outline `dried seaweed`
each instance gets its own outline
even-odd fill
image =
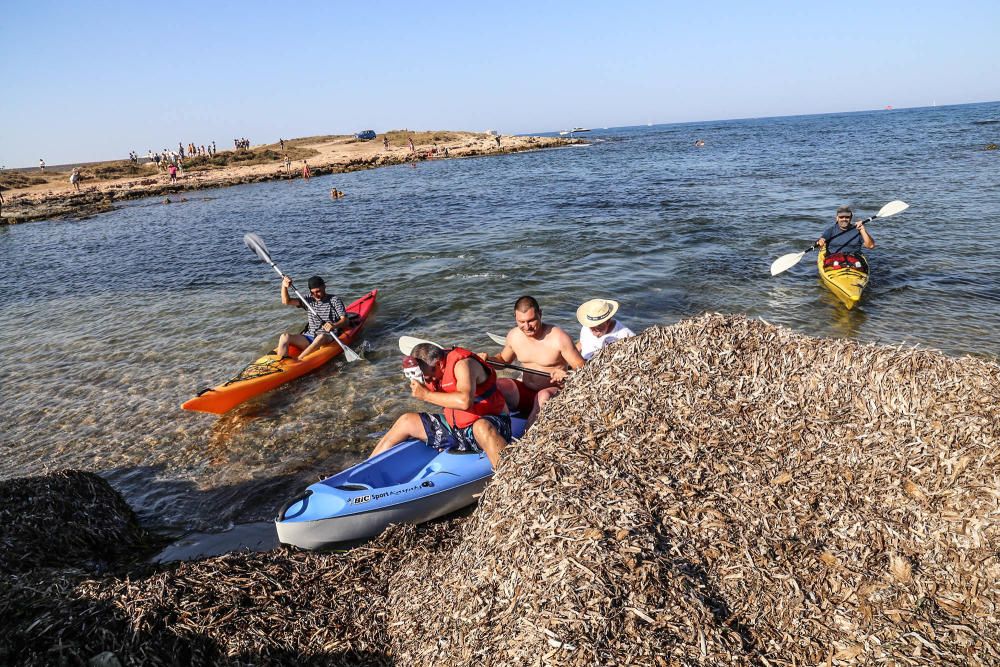
[[[999,665],[1000,633],[1000,367],[984,360],[948,358],[936,352],[811,338],[744,317],[706,315],[669,327],[656,327],[602,350],[545,409],[532,432],[505,452],[499,471],[472,517],[418,527],[394,527],[369,544],[342,554],[245,553],[97,578],[75,570],[13,574],[0,581],[1,661],[78,662],[108,650],[128,664],[666,665]]]

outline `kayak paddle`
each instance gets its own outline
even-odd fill
[[[444,349],[441,345],[428,340],[409,336],[401,336],[399,340],[399,348],[401,353],[408,356],[411,352],[413,348],[420,344],[427,343],[439,348]]]
[[[506,339],[498,335],[488,332],[487,331],[487,336],[494,342],[502,346],[506,347]]]
[[[784,255],[773,262],[770,267],[771,275],[774,276],[783,272],[796,265],[803,258],[805,254],[817,248],[819,246],[815,243],[804,251],[797,253],[792,253]],[[894,200],[882,207],[877,214],[866,219],[856,224],[865,224],[879,218],[886,218],[897,214],[907,209],[909,205],[901,200]],[[850,231],[856,230],[857,225],[853,225],[842,231],[834,235],[831,239],[827,239],[827,243],[837,237]]]
[[[414,347],[420,344],[425,343],[444,349],[442,346],[432,341],[409,336],[402,336],[399,340],[399,349],[405,355],[409,355]],[[518,365],[505,363],[486,359],[485,363],[497,368],[509,369],[522,372],[526,374],[550,377],[550,374],[545,372],[527,368]]]
[[[278,268],[271,258],[262,239],[254,233],[249,233],[244,236],[244,241],[247,247],[251,250],[263,261],[267,264],[280,276],[284,278],[285,274]],[[341,348],[344,353],[346,359],[350,362],[358,361],[362,358],[342,342],[333,332],[329,332],[332,337]],[[295,294],[303,305],[314,315],[322,321],[319,315],[293,285],[292,287]]]

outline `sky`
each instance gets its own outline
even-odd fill
[[[114,159],[194,142],[230,148],[235,137],[248,137],[255,145],[292,137],[401,129],[499,130],[507,135],[582,127],[602,127],[897,108],[1000,100],[1000,1],[880,1],[809,3],[787,0],[692,2],[435,2],[164,2],[7,0],[0,15],[0,166],[18,167]]]

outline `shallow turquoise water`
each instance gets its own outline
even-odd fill
[[[0,229],[0,255],[8,277],[0,302],[0,352],[3,356],[1,477],[12,477],[72,466],[100,471],[125,493],[148,524],[175,529],[215,529],[237,521],[268,518],[285,495],[361,456],[400,412],[414,408],[397,368],[396,339],[406,333],[487,350],[486,332],[510,327],[512,301],[525,292],[540,298],[547,320],[573,329],[576,305],[599,295],[622,301],[621,319],[634,328],[675,321],[707,310],[744,313],[809,334],[932,347],[951,354],[1000,355],[1000,276],[991,257],[1000,240],[1000,153],[982,150],[988,142],[1000,143],[1000,102],[952,107],[599,130],[588,135],[593,145],[498,157],[425,163],[293,182],[270,183],[195,193],[184,203],[137,202],[91,220],[45,222]],[[375,286],[382,290],[379,309],[367,332],[368,361],[346,367],[341,361],[218,419],[177,409],[194,392],[228,377],[302,317],[279,303],[277,279],[240,242],[247,230],[264,237],[280,267],[302,280],[314,272],[326,276],[332,289],[350,300]],[[776,256],[807,248],[844,202],[866,216],[897,197],[911,203],[905,214],[873,224],[872,281],[862,305],[848,313],[818,284],[811,256],[783,276],[771,278],[767,267]],[[326,195],[334,185],[349,195],[336,203]]]

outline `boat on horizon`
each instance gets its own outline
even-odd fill
[[[575,133],[584,132],[589,132],[592,130],[588,128],[576,127],[575,129],[569,130],[560,131],[558,135],[563,136]]]

